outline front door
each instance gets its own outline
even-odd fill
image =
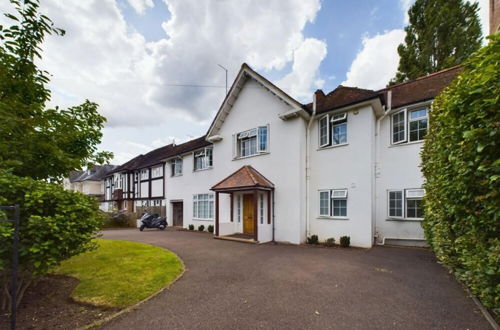
[[[248,234],[254,234],[254,200],[253,195],[243,195],[243,233]]]
[[[172,212],[173,212],[172,216],[173,222],[173,226],[183,226],[183,202],[173,202],[172,205]]]

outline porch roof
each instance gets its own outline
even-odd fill
[[[242,190],[260,189],[261,190],[274,190],[274,184],[272,183],[259,172],[249,165],[246,165],[241,168],[218,183],[211,188],[212,191],[226,192]]]

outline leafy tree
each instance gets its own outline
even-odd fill
[[[41,44],[46,36],[51,34],[64,35],[64,31],[54,27],[52,21],[47,17],[38,13],[38,0],[10,0],[17,10],[17,15],[5,14],[14,24],[7,28],[0,26],[0,117],[0,167],[13,169],[13,173],[20,176],[27,176],[37,179],[50,179],[55,180],[68,175],[71,170],[78,169],[93,163],[104,163],[113,156],[107,152],[96,152],[102,137],[101,131],[106,119],[97,112],[97,104],[87,101],[80,105],[64,110],[58,109],[45,109],[45,105],[50,99],[51,93],[45,86],[49,81],[49,74],[36,66],[35,60],[41,58]]]
[[[48,272],[62,261],[76,255],[94,248],[92,240],[100,229],[103,219],[103,215],[98,209],[98,202],[94,197],[75,192],[64,190],[62,185],[50,183],[42,180],[36,180],[26,177],[18,177],[4,170],[0,170],[0,205],[21,205],[20,238],[19,253],[20,259],[17,294],[19,303],[25,291],[33,281]],[[10,297],[9,290],[11,272],[12,240],[13,228],[11,223],[0,223],[0,309],[8,309],[10,305]],[[0,212],[0,220],[6,216],[5,212]]]
[[[406,36],[404,42],[397,47],[400,58],[397,75],[390,81],[390,85],[407,81],[453,66],[460,64],[469,56],[481,46],[482,35],[478,15],[478,4],[460,0],[417,0],[409,10],[409,25],[405,27]]]
[[[475,295],[479,297],[485,306],[493,308],[500,316],[500,110],[500,33],[490,37],[490,43],[472,56],[464,64],[464,70],[451,86],[441,93],[434,102],[430,117],[431,124],[422,152],[422,168],[426,181],[424,185],[427,193],[424,200],[425,218],[422,224],[427,238],[438,259],[455,273],[457,278],[467,285]]]

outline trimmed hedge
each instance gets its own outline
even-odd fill
[[[486,307],[493,309],[498,314],[500,310],[500,116],[500,34],[490,37],[490,43],[474,54],[464,65],[464,70],[454,82],[436,98],[430,116],[430,127],[422,152],[422,168],[426,181],[424,185],[427,193],[424,199],[425,219],[422,224],[428,241],[440,262],[450,269],[460,281],[467,285]]]

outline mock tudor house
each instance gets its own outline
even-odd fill
[[[454,67],[411,81],[376,91],[342,86],[325,95],[321,90],[315,91],[311,104],[301,104],[244,63],[217,113],[206,135],[179,145],[169,145],[137,157],[117,168],[106,184],[106,198],[113,201],[128,200],[137,205],[161,199],[165,206],[168,224],[186,228],[190,225],[213,225],[215,238],[245,240],[262,243],[272,241],[300,244],[310,235],[318,235],[321,240],[332,237],[350,236],[352,246],[370,247],[374,244],[425,245],[424,235],[420,223],[423,218],[422,198],[425,194],[420,167],[420,150],[429,125],[428,116],[434,97],[456,77],[461,67]],[[163,183],[163,189],[153,187],[155,179]]]

